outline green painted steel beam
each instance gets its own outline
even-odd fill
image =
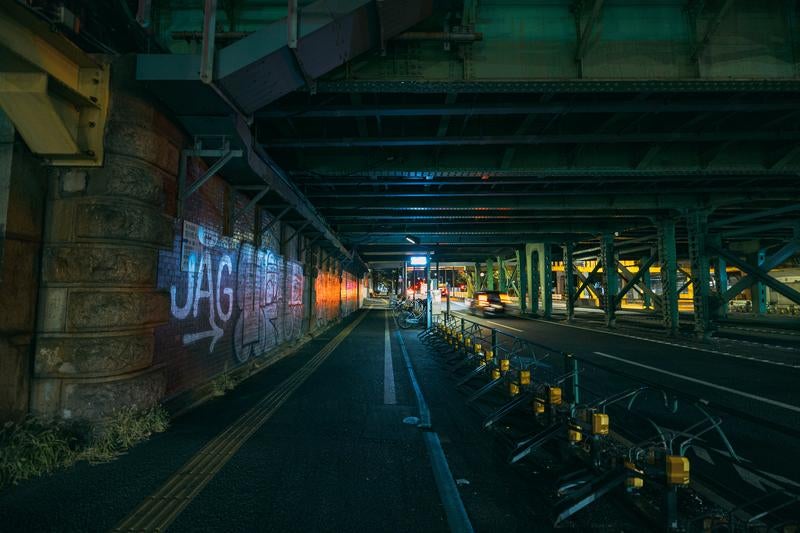
[[[744,102],[734,101],[728,102],[715,99],[705,99],[683,102],[671,102],[661,97],[649,100],[607,101],[586,102],[550,101],[546,103],[513,103],[507,102],[480,104],[395,104],[338,106],[298,105],[268,108],[256,113],[255,117],[264,119],[287,118],[297,119],[310,118],[354,118],[395,117],[456,116],[468,115],[473,116],[534,115],[584,113],[588,114],[607,113],[663,113],[738,112],[745,113],[779,111],[794,111],[800,107],[800,101],[793,98],[777,98],[773,100]]]
[[[642,79],[638,80],[620,79],[593,80],[589,79],[561,80],[522,80],[518,81],[482,80],[465,81],[415,80],[326,80],[318,82],[316,87],[317,93],[344,93],[357,92],[380,93],[386,92],[393,93],[543,93],[547,92],[564,93],[630,93],[634,92],[655,93],[673,92],[680,93],[737,92],[771,92],[794,93],[800,91],[800,79],[787,78],[766,78],[747,80],[688,79],[660,80]]]
[[[780,200],[785,201],[800,197],[800,191],[794,194],[772,194],[768,192],[736,193],[726,193],[699,195],[664,195],[656,193],[626,195],[622,196],[603,194],[594,189],[592,196],[577,196],[563,195],[532,197],[509,196],[505,197],[491,197],[478,195],[474,197],[437,197],[433,195],[403,199],[381,197],[359,198],[350,196],[317,198],[314,203],[317,208],[333,214],[337,211],[359,209],[366,214],[372,210],[416,211],[424,210],[468,210],[492,208],[559,211],[574,210],[601,211],[609,214],[629,210],[668,210],[690,208],[706,208],[764,200]]]
[[[377,147],[452,146],[467,146],[516,145],[624,143],[709,143],[732,142],[800,141],[800,131],[728,131],[689,132],[640,132],[627,134],[613,133],[602,134],[592,133],[574,133],[507,135],[431,137],[380,137],[368,138],[346,137],[296,139],[272,139],[264,143],[271,149],[354,148]]]

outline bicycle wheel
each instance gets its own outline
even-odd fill
[[[413,313],[409,311],[405,311],[399,316],[398,321],[398,325],[403,329],[407,329],[413,326],[413,321],[414,317]]]

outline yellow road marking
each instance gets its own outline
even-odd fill
[[[283,382],[200,450],[156,491],[145,499],[139,506],[115,527],[113,531],[164,531],[202,490],[239,449],[283,404],[300,385],[313,373],[369,313],[364,313],[335,337],[301,368]]]

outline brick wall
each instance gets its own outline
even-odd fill
[[[323,327],[358,308],[354,275],[335,271],[331,261],[326,262],[327,268],[318,267],[323,260],[318,248],[305,255],[306,264],[300,261],[301,237],[295,237],[281,246],[281,241],[295,233],[295,228],[281,222],[273,223],[269,214],[252,209],[237,218],[227,235],[225,231],[225,201],[236,210],[242,209],[248,201],[247,197],[235,191],[220,177],[216,175],[185,201],[182,218],[176,218],[176,189],[173,183],[166,184],[167,212],[174,217],[172,247],[159,253],[157,287],[170,295],[169,321],[156,329],[154,363],[166,367],[166,397],[171,398],[207,382],[216,376],[255,359],[265,362],[277,355],[279,348],[297,341],[305,334]],[[187,184],[191,183],[206,170],[199,160],[190,159],[187,168]]]

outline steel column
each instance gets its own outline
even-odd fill
[[[476,262],[474,264],[475,271],[474,276],[474,289],[473,294],[481,290],[482,286],[481,282],[480,273],[481,270],[480,263]]]
[[[616,302],[618,290],[619,280],[617,268],[617,262],[614,247],[614,235],[606,233],[601,238],[601,252],[603,267],[603,281],[605,292],[603,300],[606,322],[607,327],[611,328],[615,326],[616,314]]]
[[[516,250],[519,294],[520,312],[524,315],[527,309],[527,294],[528,290],[527,285],[527,264],[525,246],[523,245],[520,250]]]
[[[675,226],[674,220],[667,219],[658,221],[658,252],[659,256],[663,303],[662,309],[664,326],[669,334],[674,336],[677,332],[679,323],[677,283],[677,268]]]
[[[642,274],[641,278],[643,286],[647,288],[642,291],[644,306],[647,310],[651,307],[652,303],[651,296],[647,289],[652,290],[650,271],[648,267]],[[640,268],[645,265],[649,258],[644,256],[640,261]],[[651,251],[651,257],[655,255],[655,251]]]
[[[542,286],[543,316],[549,319],[552,315],[552,290],[553,286],[552,265],[552,252],[550,243],[544,243],[542,258],[543,265],[542,271],[543,275]]]
[[[725,295],[728,289],[728,278],[726,269],[727,263],[725,259],[716,253],[713,259],[714,274],[715,296],[714,306],[711,313],[718,318],[726,318],[728,307]],[[721,239],[718,239],[713,242],[721,248]]]
[[[494,262],[492,258],[487,258],[486,260],[487,276],[486,274],[487,280],[486,284],[487,290],[495,290],[494,283]]]
[[[426,284],[426,320],[425,327],[427,328],[431,326],[432,322],[432,297],[430,259],[430,255],[429,252],[426,256],[426,264],[425,268]]]
[[[536,251],[532,251],[530,265],[531,263],[531,285],[530,289],[531,299],[531,313],[538,316],[539,308],[539,296],[541,284],[541,281],[539,273],[540,254]]]
[[[707,235],[707,213],[703,211],[691,211],[687,216],[687,221],[689,252],[693,290],[694,330],[697,337],[704,340],[708,338],[710,331],[709,300],[710,270],[710,263],[706,245]]]
[[[507,292],[507,280],[506,276],[505,263],[502,258],[498,257],[498,266],[499,288],[500,292]]]
[[[565,294],[567,317],[567,321],[572,321],[574,317],[574,299],[575,289],[573,269],[574,269],[574,243],[570,242],[566,242],[564,248],[564,254],[563,258],[565,278]]]
[[[751,287],[751,296],[753,312],[757,313],[759,315],[764,315],[767,311],[767,306],[766,285],[757,280]],[[766,259],[766,251],[760,248],[757,253],[753,254],[748,260],[762,269]]]

